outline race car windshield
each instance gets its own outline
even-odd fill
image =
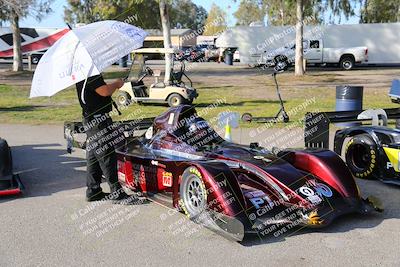
[[[184,133],[181,135],[180,139],[197,150],[202,150],[202,148],[206,146],[218,144],[222,142],[223,140],[218,134],[208,123],[208,122],[201,118],[197,118],[187,122]]]

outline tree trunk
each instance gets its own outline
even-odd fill
[[[303,60],[303,16],[304,18],[303,9],[303,0],[297,0],[297,13],[296,34],[296,41],[295,62],[295,74],[296,76],[300,76],[304,75]]]
[[[165,0],[160,0],[159,4],[161,21],[162,25],[164,43],[164,47],[167,48],[172,48],[171,41],[170,24],[167,6]],[[165,54],[165,75],[164,82],[168,84],[170,82],[172,65],[172,54]]]
[[[11,25],[13,37],[13,71],[22,71],[23,69],[22,55],[21,46],[21,38],[19,24],[19,18],[17,14],[13,11],[12,14]]]

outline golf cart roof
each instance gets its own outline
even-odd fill
[[[140,54],[147,54],[145,53],[154,54],[172,54],[177,52],[177,50],[173,48],[140,48],[142,49],[137,49],[132,51],[131,53]]]

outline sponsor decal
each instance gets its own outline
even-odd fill
[[[200,172],[197,168],[191,168],[190,167],[189,172],[197,175],[198,177],[202,178],[202,176]]]
[[[318,214],[318,212],[319,211],[315,210],[313,211],[306,216],[307,218],[307,223],[311,225],[319,225],[323,223],[324,222],[323,218],[322,220]]]
[[[306,197],[311,203],[315,205],[320,203],[322,202],[322,198],[325,197],[329,198],[333,196],[333,192],[332,191],[327,185],[313,181],[312,183],[314,184],[313,188],[311,188],[307,186],[303,186],[298,189],[299,193]]]
[[[172,187],[172,180],[173,176],[171,172],[167,172],[165,170],[162,174],[162,184],[167,187]]]
[[[259,209],[266,204],[267,204],[272,207],[273,206],[273,202],[264,192],[260,190],[255,190],[257,191],[254,191],[246,193],[246,197],[248,197],[250,201],[256,209]]]
[[[126,182],[126,177],[124,173],[120,172],[118,172],[118,180],[124,182]]]
[[[400,172],[400,167],[399,169],[400,163],[400,150],[393,148],[383,147],[384,150],[389,160],[386,165],[387,169],[393,168],[396,172]]]

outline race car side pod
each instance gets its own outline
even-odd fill
[[[305,146],[308,148],[322,148],[329,149],[329,126],[331,123],[354,122],[370,121],[374,119],[372,117],[368,118],[367,117],[359,118],[359,115],[366,111],[364,110],[362,111],[338,111],[334,112],[306,113],[304,122],[305,124],[304,138],[305,142]],[[390,109],[383,109],[384,112],[386,112],[387,119],[400,119],[400,108],[392,108]],[[334,151],[339,154],[341,153],[342,143],[344,143],[337,140],[337,136],[335,136]]]

